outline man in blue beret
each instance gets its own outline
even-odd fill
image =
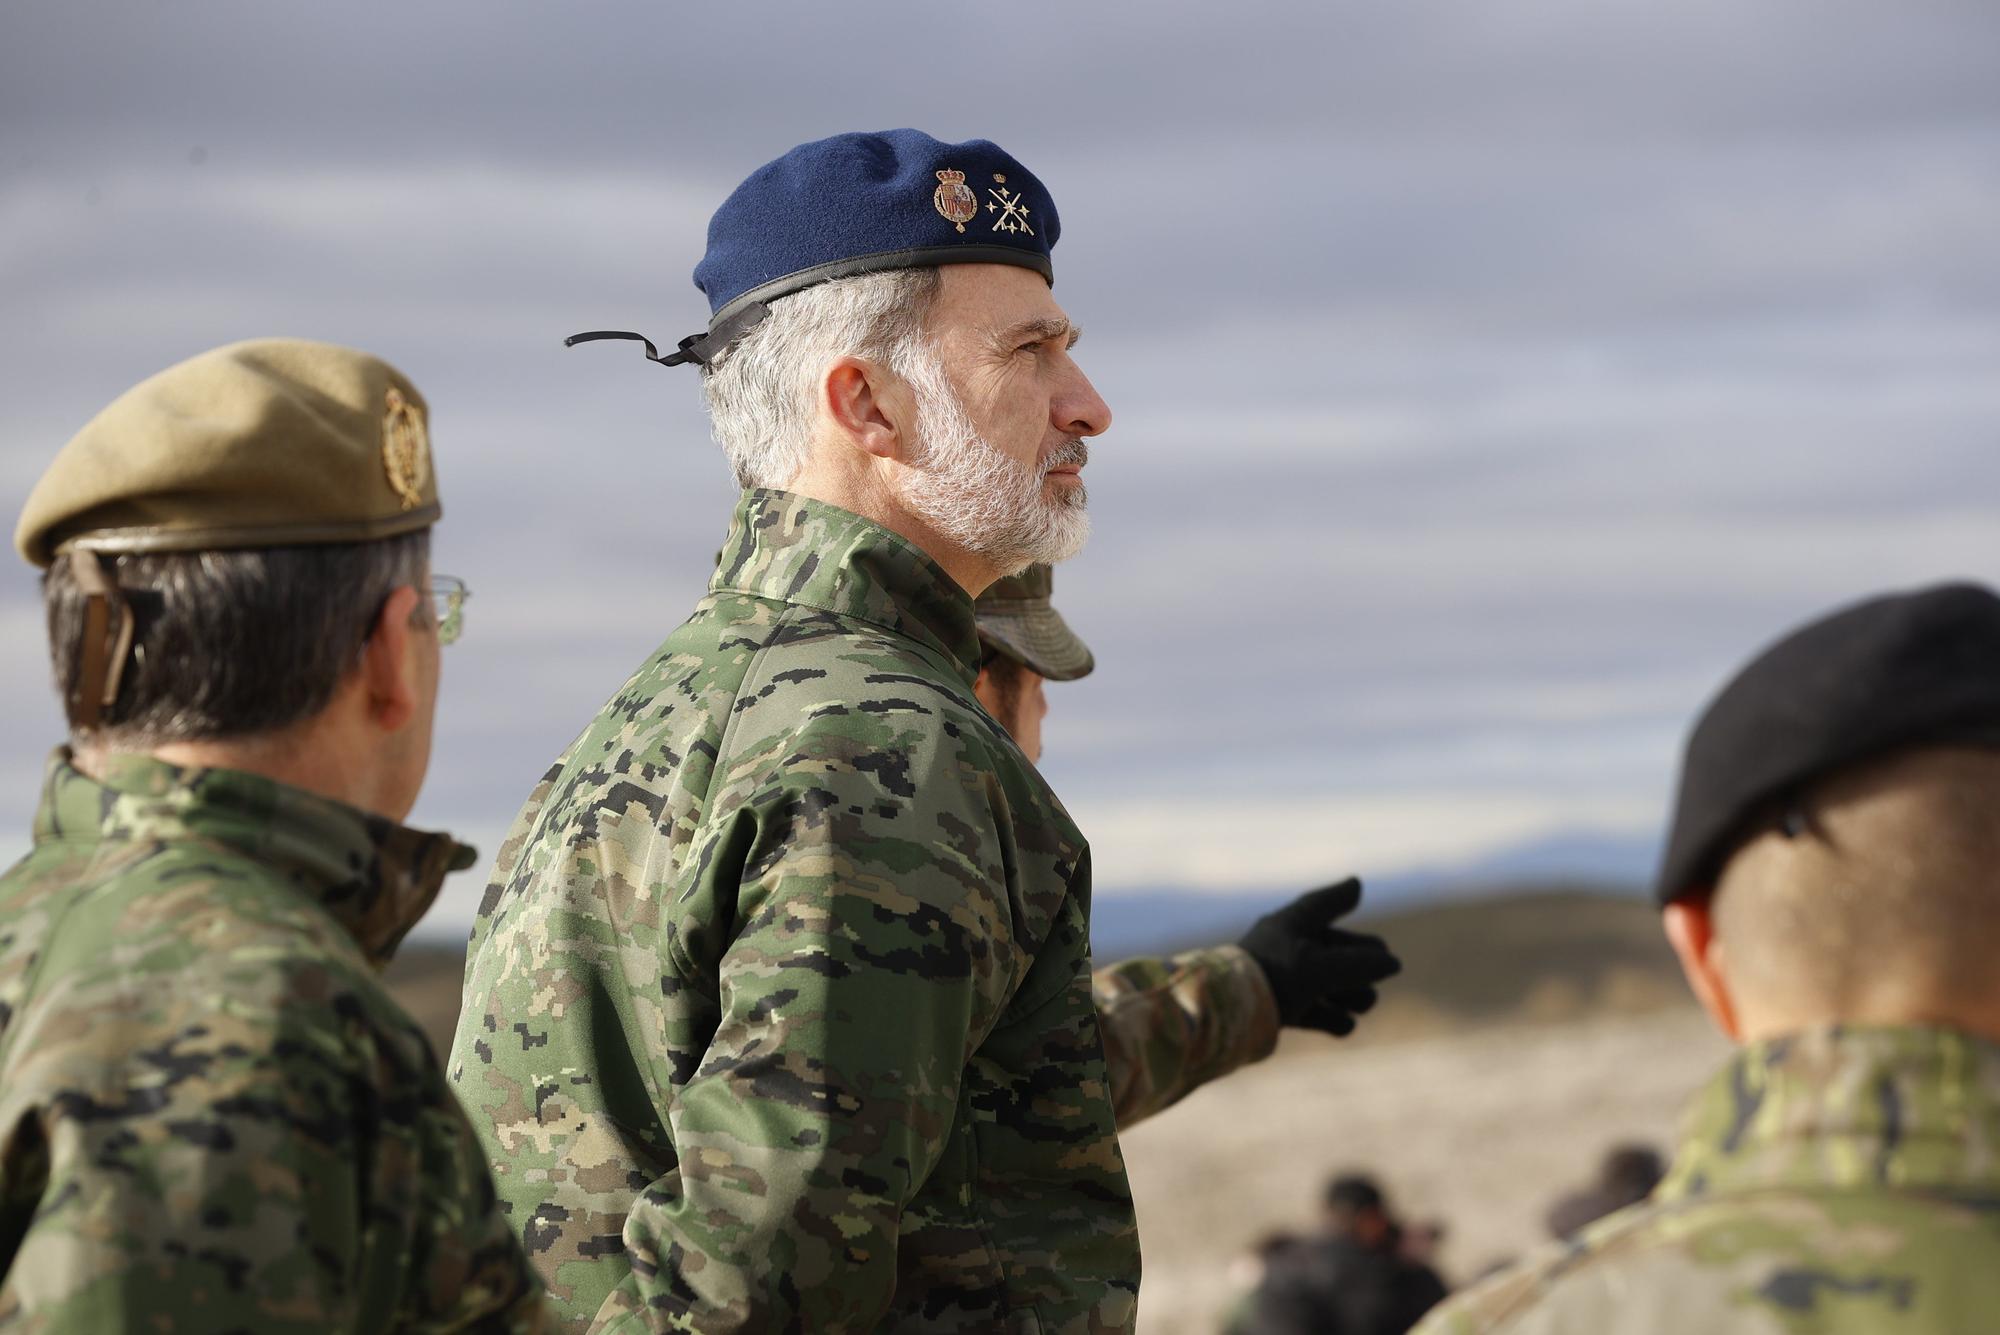
[[[1671,1168],[1646,1201],[1602,1218],[1525,1265],[1446,1303],[1419,1328],[1421,1335],[1644,1335],[1666,1331],[1727,1335],[1948,1335],[1994,1328],[2000,1300],[2000,976],[1993,963],[2000,916],[2000,598],[1982,587],[1957,583],[1870,599],[1814,621],[1767,648],[1711,701],[1689,739],[1658,888],[1667,935],[1701,1004],[1741,1050],[1691,1103]]]
[[[1055,795],[972,691],[982,655],[972,599],[1001,576],[1075,553],[1089,530],[1082,471],[1111,414],[1072,355],[1078,332],[1050,291],[1059,215],[1036,175],[989,141],[950,144],[905,129],[804,144],[751,175],[716,212],[695,281],[710,300],[710,326],[653,361],[699,366],[714,429],[744,488],[707,597],[616,694],[535,789],[503,848],[475,932],[450,1072],[491,1152],[501,1193],[573,1330],[1121,1332],[1134,1326],[1140,1256],[1089,978],[1089,847]]]

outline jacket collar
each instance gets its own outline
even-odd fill
[[[2000,1045],[1951,1029],[1927,1027],[1831,1027],[1749,1045],[1698,1095],[1690,1109],[1674,1166],[1654,1196],[1659,1200],[1759,1187],[1891,1186],[1913,1189],[2000,1191]]]
[[[329,913],[375,964],[385,963],[404,936],[432,904],[448,872],[470,868],[477,854],[448,836],[415,830],[333,800],[250,773],[220,768],[182,768],[139,754],[108,757],[100,779],[76,769],[69,748],[59,748],[49,761],[34,833],[36,843],[163,842],[203,841],[226,846],[266,866]]]
[[[796,494],[753,488],[741,496],[710,588],[713,593],[735,592],[810,607],[870,622],[936,650],[969,684],[976,677],[981,656],[973,600],[933,559],[898,534],[849,511]]]

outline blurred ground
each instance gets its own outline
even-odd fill
[[[1146,1269],[1139,1322],[1142,1335],[1207,1335],[1235,1294],[1232,1266],[1255,1241],[1273,1230],[1309,1226],[1323,1180],[1347,1168],[1376,1173],[1406,1218],[1446,1222],[1440,1268],[1454,1285],[1543,1241],[1542,1215],[1555,1196],[1584,1184],[1612,1141],[1638,1139],[1667,1147],[1682,1103],[1726,1055],[1726,1046],[1688,1001],[1650,905],[1630,897],[1571,890],[1509,893],[1378,917],[1368,925],[1389,939],[1408,966],[1354,1040],[1289,1034],[1273,1058],[1210,1087],[1122,1137],[1139,1210]],[[444,1051],[457,1008],[460,968],[458,953],[431,946],[407,950],[388,970],[391,984]]]
[[[1274,1058],[1210,1087],[1122,1137],[1138,1207],[1146,1266],[1141,1302],[1141,1335],[1207,1335],[1236,1293],[1230,1264],[1266,1232],[1310,1226],[1322,1183],[1334,1172],[1357,1167],[1377,1174],[1406,1218],[1447,1223],[1439,1268],[1454,1286],[1474,1277],[1495,1261],[1527,1252],[1544,1239],[1540,1218],[1554,1197],[1588,1181],[1602,1152],[1613,1140],[1640,1139],[1667,1147],[1683,1101],[1725,1057],[1726,1045],[1692,1007],[1551,1024],[1494,1027],[1463,1035],[1348,1047],[1307,1037],[1286,1040]]]

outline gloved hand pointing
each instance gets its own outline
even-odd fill
[[[1272,989],[1283,1025],[1316,1029],[1341,1037],[1352,1032],[1358,1016],[1372,1007],[1378,999],[1375,984],[1396,974],[1402,966],[1379,937],[1346,931],[1334,924],[1358,905],[1361,897],[1361,881],[1353,878],[1304,894],[1290,904],[1257,920],[1238,944],[1257,961]]]

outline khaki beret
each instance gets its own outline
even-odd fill
[[[978,633],[988,648],[1015,660],[1049,681],[1070,681],[1086,676],[1094,669],[1094,655],[1051,604],[1052,568],[1038,563],[1013,576],[995,582],[975,600]]]
[[[340,346],[297,339],[259,339],[217,348],[162,371],[118,397],[63,447],[31,493],[16,529],[16,547],[31,564],[47,567],[59,551],[75,545],[110,554],[356,542],[396,536],[434,524],[441,513],[429,450],[426,403],[408,379],[376,357]]]

